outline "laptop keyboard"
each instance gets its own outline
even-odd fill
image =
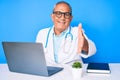
[[[47,66],[49,76],[50,75],[54,74],[62,70],[64,68],[59,67],[55,67]]]

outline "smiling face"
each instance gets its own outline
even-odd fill
[[[64,3],[60,3],[62,4],[57,4],[54,9],[53,14],[51,15],[54,25],[54,31],[56,35],[58,35],[62,32],[69,27],[69,25],[72,19],[72,15],[68,14],[71,13],[70,7],[66,4]],[[61,18],[60,16],[61,14]],[[59,16],[59,17],[58,18],[58,16]]]

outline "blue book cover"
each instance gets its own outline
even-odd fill
[[[111,72],[109,66],[109,64],[107,63],[88,63],[87,70],[88,73],[110,73]]]

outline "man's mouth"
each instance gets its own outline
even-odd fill
[[[63,24],[65,24],[65,21],[58,21],[58,23]]]

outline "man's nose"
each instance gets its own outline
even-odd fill
[[[65,19],[65,14],[62,14],[61,17],[61,19]]]

